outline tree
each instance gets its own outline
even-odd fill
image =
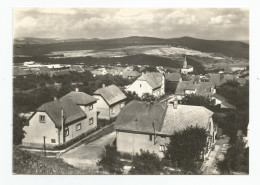
[[[123,166],[120,160],[120,155],[118,151],[117,153],[117,149],[116,146],[107,144],[105,147],[105,152],[101,159],[97,162],[97,166],[101,167],[100,168],[105,170],[109,172],[109,173],[116,174],[122,174],[123,170]]]
[[[177,167],[185,171],[197,172],[197,164],[202,161],[202,155],[206,146],[207,146],[207,133],[205,129],[203,128],[189,126],[191,127],[188,127],[184,130],[177,132],[172,136],[171,136],[169,145],[167,146],[168,150],[166,151],[165,156],[166,159],[170,159],[173,164]]]
[[[211,98],[205,98],[207,97],[192,94],[191,95],[187,95],[182,99],[182,103],[186,105],[190,105],[203,106],[211,110],[214,110],[215,108],[213,100],[209,99]]]
[[[141,153],[139,154],[137,153],[133,158],[132,167],[129,172],[129,173],[134,175],[135,174],[142,175],[146,174],[149,175],[160,174],[163,168],[163,167],[158,155],[155,152],[151,153],[148,151],[146,151],[140,150]]]
[[[22,143],[22,139],[26,136],[24,136],[25,132],[23,129],[23,128],[25,125],[26,120],[24,118],[20,118],[16,113],[13,113],[13,145],[18,145]]]
[[[245,144],[243,141],[243,139],[237,139],[235,143],[229,148],[228,149],[224,159],[220,161],[217,161],[217,165],[222,174],[229,174],[233,171],[240,172],[249,173],[249,148],[245,148]]]

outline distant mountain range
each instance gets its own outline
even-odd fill
[[[127,46],[155,45],[166,45],[191,49],[203,52],[218,53],[231,57],[249,59],[249,44],[244,41],[234,41],[212,40],[207,40],[188,37],[174,38],[168,39],[149,37],[145,37],[134,36],[130,37],[109,39],[100,39],[96,38],[90,39],[81,38],[75,39],[69,39],[43,38],[33,38],[27,37],[14,39],[14,55],[40,56],[55,51],[62,51],[85,50],[97,50],[117,48],[123,48]]]

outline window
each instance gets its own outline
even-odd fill
[[[112,107],[111,109],[111,113],[114,114],[115,112],[115,107]]]
[[[122,109],[125,105],[125,103],[121,103],[120,108]]]
[[[56,140],[55,139],[51,139],[51,143],[56,143]]]
[[[89,106],[89,110],[92,110],[93,108],[93,104]]]
[[[152,135],[149,135],[149,141],[152,141]]]
[[[140,85],[140,89],[142,87],[141,83]]]
[[[65,129],[65,136],[68,136],[69,134],[69,128],[67,126]]]
[[[162,139],[165,139],[165,136],[161,136]]]
[[[45,116],[41,115],[39,117],[40,123],[45,123]]]
[[[76,125],[76,131],[81,130],[81,123],[80,123]]]
[[[165,145],[160,145],[159,147],[159,151],[164,152],[165,150]]]
[[[93,118],[90,118],[89,121],[89,125],[92,125],[93,123]]]

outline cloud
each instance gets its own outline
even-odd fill
[[[14,37],[43,37],[68,38],[91,38],[95,37],[102,38],[108,38],[123,37],[135,35],[168,38],[183,36],[191,36],[209,39],[235,39],[240,38],[244,40],[248,38],[248,32],[249,13],[247,9],[205,9],[207,8],[198,9],[183,8],[173,9],[169,8],[165,9],[123,8],[14,8]],[[234,34],[227,34],[231,32]]]

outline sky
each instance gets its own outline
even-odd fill
[[[14,8],[13,15],[13,34],[14,38],[26,37],[67,39],[80,38],[98,38],[102,39],[117,38],[132,36],[144,36],[164,38],[173,38],[187,36],[198,38],[213,40],[249,40],[249,9],[225,8],[224,9],[200,8],[193,9],[189,8],[154,9],[148,8],[62,8]]]

